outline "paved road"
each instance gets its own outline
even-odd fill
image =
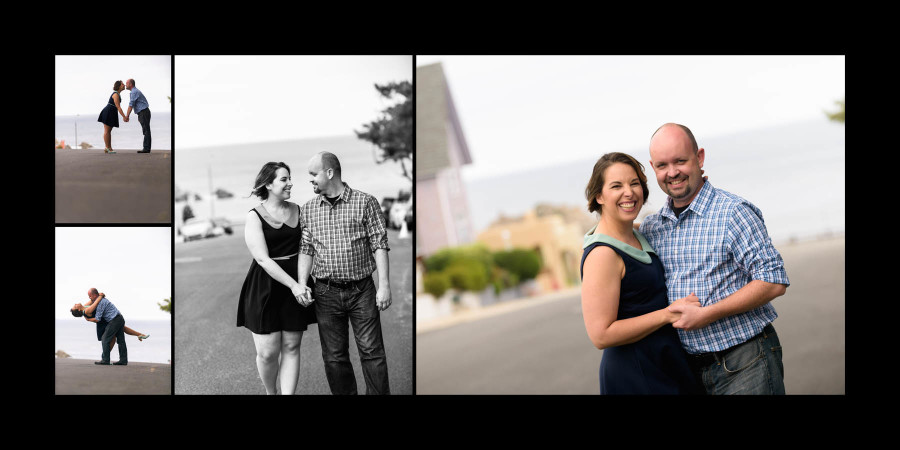
[[[175,251],[175,394],[266,394],[255,363],[255,351],[250,330],[235,326],[238,295],[252,259],[243,240],[243,226],[236,226],[233,234],[206,240],[176,244]],[[413,394],[412,340],[414,323],[412,311],[412,239],[398,240],[396,231],[389,231],[392,306],[381,314],[382,326],[388,363],[391,394]],[[304,333],[301,345],[301,376],[295,394],[330,394],[324,370],[317,325],[313,325]],[[365,393],[365,385],[355,344],[351,336],[350,353],[360,394]]]
[[[117,154],[105,154],[102,149],[55,149],[55,223],[171,223],[172,188],[172,159],[170,150],[153,150],[148,154],[138,154],[136,150],[117,150]]]
[[[550,301],[531,301],[532,306],[416,334],[416,394],[599,394],[597,373],[602,352],[594,348],[588,339],[584,328],[579,295],[575,293]],[[786,294],[773,302],[780,317],[773,322],[784,348],[785,386],[788,394],[845,394],[845,333],[844,238],[780,247],[791,282]]]
[[[95,365],[93,360],[65,358],[56,358],[55,363],[55,394],[60,395],[88,395],[111,394],[148,395],[171,395],[171,365],[167,364],[139,362],[131,362],[126,366],[103,366]]]

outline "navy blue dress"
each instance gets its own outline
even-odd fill
[[[103,123],[108,126],[113,127],[119,127],[118,115],[118,111],[113,98],[114,93],[110,97],[108,103],[101,112],[99,116],[98,121]]]
[[[604,349],[599,371],[600,394],[705,394],[704,389],[688,365],[686,354],[674,328],[669,323],[637,342]],[[617,320],[627,319],[645,314],[668,306],[664,269],[658,257],[652,250],[643,253],[650,256],[650,264],[639,261],[621,249],[604,242],[595,242],[585,247],[581,263],[582,279],[584,261],[589,253],[599,245],[610,247],[621,257],[626,267],[626,273],[621,282]]]

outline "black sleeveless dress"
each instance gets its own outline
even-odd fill
[[[115,127],[119,127],[118,112],[112,95],[115,95],[115,91],[110,97],[108,103],[101,112],[99,116],[98,121],[103,123],[108,126]]]
[[[704,394],[705,390],[688,365],[687,358],[675,329],[668,323],[637,342],[604,349],[599,370],[600,394]],[[668,303],[664,269],[657,255],[639,232],[635,230],[635,235],[642,244],[643,249],[639,250],[609,236],[593,234],[593,229],[585,237],[585,245],[581,263],[582,279],[584,262],[588,254],[598,246],[609,246],[622,258],[627,271],[621,282],[617,320],[628,319],[667,307]]]
[[[299,304],[289,288],[271,277],[254,259],[251,264],[240,293],[237,314],[237,326],[243,326],[257,334],[266,334],[278,331],[305,331],[308,324],[316,323],[314,306],[304,307]],[[299,219],[299,205],[293,204],[298,221],[294,228],[283,222],[279,228],[273,227],[266,219],[269,215],[261,205],[253,209],[260,219],[269,255],[288,275],[297,280],[299,253],[302,229],[302,224]],[[312,287],[312,277],[309,277],[307,285]],[[285,256],[291,256],[286,259],[274,259]]]

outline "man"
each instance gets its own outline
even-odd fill
[[[333,394],[357,394],[357,386],[348,351],[349,340],[348,319],[353,328],[368,394],[390,394],[386,361],[379,312],[387,309],[391,303],[389,280],[388,242],[385,225],[378,201],[371,195],[350,188],[341,178],[340,162],[334,154],[322,152],[311,158],[308,167],[310,181],[317,196],[306,203],[301,210],[301,219],[304,225],[300,253],[299,267],[300,285],[305,286],[311,272],[315,282],[313,291],[326,376]],[[379,279],[377,293],[371,274],[377,269]],[[306,307],[313,300],[301,296],[299,301]]]
[[[771,323],[777,316],[771,300],[784,294],[789,282],[781,256],[771,243],[760,210],[747,200],[713,186],[701,176],[706,150],[698,147],[692,132],[683,125],[668,123],[657,129],[650,141],[650,161],[659,185],[669,197],[665,205],[656,213],[647,217],[640,226],[640,230],[658,254],[665,268],[669,302],[693,293],[700,299],[701,306],[670,306],[671,311],[683,313],[681,319],[674,323],[695,373],[702,378],[708,394],[784,394],[781,345]]]
[[[98,300],[99,294],[97,288],[90,288],[88,292],[88,296],[92,302],[90,306],[86,308],[82,305],[76,304],[71,311],[74,317],[80,317],[85,314],[94,316],[94,319],[88,319],[95,322],[104,321],[108,322],[101,339],[102,351],[101,361],[94,363],[100,365],[110,365],[110,361],[111,341],[115,338],[118,346],[119,356],[119,361],[112,364],[117,365],[127,365],[127,346],[125,340],[125,331],[124,333],[125,320],[116,307],[104,296]]]
[[[143,149],[136,153],[149,153],[151,145],[151,134],[150,125],[151,113],[149,109],[149,104],[145,97],[140,90],[136,88],[134,79],[128,79],[126,82],[126,87],[130,92],[130,97],[129,106],[126,115],[125,121],[128,121],[133,108],[138,115],[138,119],[141,126],[144,138],[143,141]]]

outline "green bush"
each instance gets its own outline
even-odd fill
[[[489,278],[484,268],[477,265],[457,263],[448,267],[444,272],[449,279],[450,285],[454,288],[461,290],[476,291],[481,291],[488,285]]]
[[[541,269],[542,263],[540,256],[537,251],[524,249],[511,249],[513,250],[496,252],[491,256],[495,265],[513,274],[521,281],[529,280],[535,278]]]
[[[435,272],[433,273],[426,273],[423,280],[424,290],[436,298],[440,298],[450,287],[450,282],[449,278],[446,274],[439,272]]]

